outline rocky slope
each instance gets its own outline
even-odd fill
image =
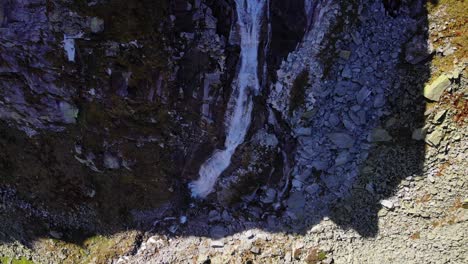
[[[465,1],[445,0],[433,4],[422,1],[302,1],[269,1],[261,31],[258,72],[261,89],[254,97],[252,123],[243,144],[236,149],[231,164],[218,179],[214,192],[204,200],[191,200],[187,184],[198,177],[200,166],[224,141],[226,126],[224,119],[235,76],[239,69],[240,37],[234,1],[186,0],[142,1],[101,0],[93,1],[5,1],[0,1],[0,147],[0,262],[27,261],[38,263],[465,263],[467,256],[466,176],[468,172],[466,48]]]

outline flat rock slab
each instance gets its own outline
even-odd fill
[[[447,75],[443,74],[437,78],[434,82],[429,85],[425,86],[424,91],[424,97],[425,97],[430,100],[434,101],[438,101],[445,90],[449,87],[451,83]]]

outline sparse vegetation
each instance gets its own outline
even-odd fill
[[[25,258],[16,259],[12,258],[4,257],[0,257],[0,264],[34,264],[34,262]]]
[[[296,78],[291,89],[290,101],[289,114],[292,115],[295,110],[296,110],[304,104],[305,100],[305,96],[306,88],[308,84],[309,80],[309,74],[307,70],[303,70]]]
[[[455,59],[461,60],[468,57],[468,49],[464,48],[468,46],[468,26],[467,28],[468,17],[466,11],[468,8],[468,1],[458,0],[439,0],[434,4],[429,1],[427,8],[429,13],[438,24],[443,24],[443,27],[439,30],[435,30],[430,34],[430,39],[434,44],[434,49],[443,48],[449,43],[455,48],[454,53],[447,56],[436,55],[432,61],[432,65],[435,70],[432,75],[432,79],[437,78],[442,72],[448,72],[452,70]]]

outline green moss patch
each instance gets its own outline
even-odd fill
[[[17,259],[5,257],[0,257],[0,264],[34,264],[34,262],[29,260],[25,258],[21,258]]]

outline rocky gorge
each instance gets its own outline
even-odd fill
[[[466,176],[468,172],[466,48],[466,1],[378,0],[365,1],[309,0],[163,0],[159,1],[87,0],[0,0],[0,235],[0,263],[465,263],[468,255]]]

